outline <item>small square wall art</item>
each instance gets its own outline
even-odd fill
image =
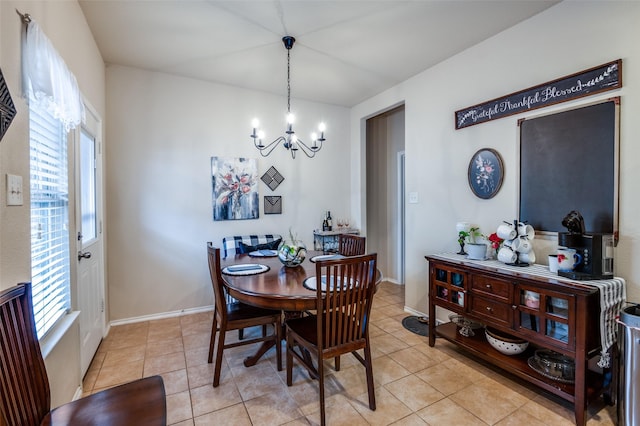
[[[255,219],[259,218],[258,168],[257,159],[239,158],[211,157],[211,164],[213,208],[213,221]]]

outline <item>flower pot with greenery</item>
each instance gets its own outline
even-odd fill
[[[478,227],[471,227],[469,232],[463,231],[459,232],[459,242],[464,244],[464,249],[466,250],[468,259],[481,260],[486,259],[487,253],[487,247],[486,242],[482,241],[485,237],[480,232]]]

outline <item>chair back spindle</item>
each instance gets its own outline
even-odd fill
[[[357,235],[349,234],[340,234],[338,238],[338,252],[344,256],[357,256],[365,254],[366,237],[362,237]]]

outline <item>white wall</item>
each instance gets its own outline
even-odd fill
[[[17,283],[31,281],[30,249],[29,154],[29,137],[28,106],[22,97],[21,84],[21,38],[24,28],[15,10],[30,14],[40,25],[77,79],[80,89],[99,114],[105,116],[105,71],[102,59],[79,6],[76,1],[4,1],[0,2],[0,66],[17,110],[17,114],[0,144],[0,289],[9,288]],[[71,399],[81,383],[79,359],[79,328],[75,323],[45,360],[49,374],[53,407]],[[24,202],[22,206],[6,206],[5,176],[9,172],[23,177]],[[70,224],[71,235],[75,235],[75,225],[72,220]],[[72,278],[75,277],[75,264],[72,262]],[[73,181],[69,190],[73,194]],[[70,146],[70,157],[74,151]]]
[[[563,2],[540,14],[444,62],[385,92],[358,105],[351,110],[351,126],[355,167],[364,147],[363,119],[404,101],[406,117],[406,192],[419,192],[419,204],[407,204],[407,255],[406,306],[420,312],[427,312],[428,296],[428,265],[423,256],[433,253],[457,250],[455,222],[463,220],[478,224],[485,233],[493,232],[501,221],[518,217],[518,119],[576,106],[613,96],[621,96],[620,241],[615,253],[615,273],[628,281],[628,300],[640,302],[640,224],[635,213],[640,210],[638,194],[640,147],[635,141],[640,124],[635,117],[640,111],[640,53],[638,49],[640,9],[639,2]],[[623,89],[458,130],[454,129],[453,111],[514,92],[614,60],[623,58]],[[477,199],[467,186],[467,164],[474,152],[483,147],[491,147],[500,152],[505,163],[504,183],[499,193],[491,200]],[[551,250],[556,242],[535,239],[535,249],[539,255]],[[364,172],[360,168],[354,177],[354,186],[363,185]],[[363,201],[359,198],[353,201],[354,209],[362,208]]]
[[[347,109],[292,99],[292,109],[297,118],[296,130],[306,140],[321,119],[327,123],[325,147],[311,160],[299,152],[295,160],[280,146],[268,157],[262,158],[250,139],[252,117],[260,117],[270,141],[285,131],[286,98],[257,92],[123,67],[109,66],[107,70],[108,109],[106,163],[107,186],[109,311],[111,321],[211,305],[213,300],[205,249],[207,240],[221,245],[223,237],[231,235],[277,233],[287,236],[290,228],[311,248],[313,241],[313,229],[320,227],[324,212],[330,209],[334,218],[349,215],[349,118]],[[212,156],[259,158],[259,176],[273,166],[286,178],[274,192],[260,181],[260,219],[252,220],[214,222],[212,216],[212,189],[210,160]],[[283,215],[263,215],[263,195],[281,195],[283,199]]]

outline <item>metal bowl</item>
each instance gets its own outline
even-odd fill
[[[564,380],[571,381],[575,379],[575,363],[573,359],[564,355],[547,349],[538,349],[535,353],[534,358],[537,364],[546,375]]]
[[[528,341],[511,336],[489,327],[488,326],[485,330],[486,338],[490,345],[500,352],[506,355],[516,355],[525,351],[529,345]]]

